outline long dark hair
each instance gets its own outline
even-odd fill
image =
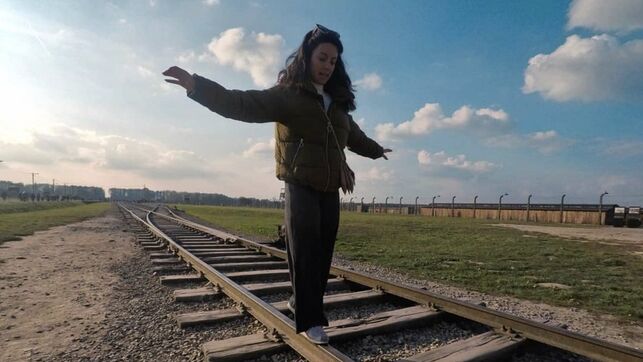
[[[324,86],[325,91],[329,93],[335,103],[336,101],[347,112],[356,110],[354,90],[350,78],[347,73],[341,55],[343,51],[343,46],[339,38],[339,34],[335,32],[318,25],[315,29],[307,32],[302,42],[296,51],[291,54],[287,59],[285,63],[285,68],[279,72],[277,84],[284,87],[301,89],[307,81],[311,81],[310,70],[310,64],[313,51],[320,43],[330,43],[336,46],[338,51],[338,55],[332,75]]]

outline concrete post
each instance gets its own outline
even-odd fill
[[[498,214],[497,219],[500,220],[501,218],[501,214],[502,200],[504,196],[508,196],[508,193],[503,193],[505,194],[500,195],[499,200],[498,210]]]
[[[564,200],[566,196],[566,194],[563,194],[561,198],[560,211],[560,223],[563,223],[564,219]]]
[[[474,196],[473,207],[473,219],[477,218],[476,217],[476,213],[477,203],[478,195],[476,195]]]
[[[609,193],[606,191],[600,195],[599,204],[599,225],[604,225],[602,213],[603,203],[603,197]]]

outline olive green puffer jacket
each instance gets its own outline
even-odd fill
[[[275,141],[276,176],[281,180],[309,186],[318,191],[337,191],[340,186],[340,177],[339,172],[343,149],[347,146],[352,151],[360,155],[375,159],[383,156],[383,148],[364,134],[348,113],[336,106],[335,101],[331,102],[327,115],[330,119],[339,143],[339,149],[332,133],[327,126],[327,119],[324,114],[323,99],[317,92],[311,82],[299,90],[277,86],[264,90],[228,90],[215,82],[194,74],[195,88],[187,96],[224,117],[251,123],[276,122],[275,131]]]

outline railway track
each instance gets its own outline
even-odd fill
[[[203,287],[174,290],[175,301],[203,301],[225,295],[235,301],[235,308],[187,313],[175,316],[180,327],[223,322],[249,315],[265,326],[265,332],[204,343],[202,349],[206,361],[233,361],[250,359],[291,349],[309,361],[352,361],[350,357],[335,347],[341,342],[361,337],[398,331],[427,325],[445,319],[464,319],[484,326],[479,334],[404,359],[404,361],[464,361],[495,360],[507,358],[524,347],[531,346],[531,351],[554,347],[599,361],[643,361],[643,353],[635,349],[586,336],[553,326],[524,319],[476,305],[444,297],[426,290],[402,286],[347,269],[332,267],[324,302],[325,308],[349,308],[356,305],[387,303],[396,307],[363,318],[334,320],[326,329],[331,341],[329,345],[321,346],[311,343],[302,335],[295,333],[294,322],[284,300],[267,302],[268,297],[291,292],[285,251],[269,245],[255,242],[199,224],[174,214],[170,209],[158,206],[151,209],[130,205],[119,205],[124,217],[139,227],[139,243],[148,251],[162,284],[202,283]]]

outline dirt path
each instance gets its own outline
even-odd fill
[[[616,228],[611,226],[586,228],[582,227],[549,226],[531,225],[509,224],[491,224],[496,226],[507,227],[529,232],[536,232],[549,234],[565,238],[590,240],[593,241],[598,241],[604,244],[613,245],[633,246],[643,249],[643,228]]]
[[[99,324],[105,317],[106,305],[112,286],[119,278],[109,271],[109,266],[122,260],[135,250],[132,235],[120,230],[124,227],[116,212],[111,211],[108,215],[73,224],[51,228],[18,241],[4,243],[0,248],[0,327],[0,361],[38,360],[42,356],[50,356],[65,350],[73,343],[83,341],[88,338],[100,338],[101,331],[91,327]],[[91,330],[92,335],[86,334]]]

